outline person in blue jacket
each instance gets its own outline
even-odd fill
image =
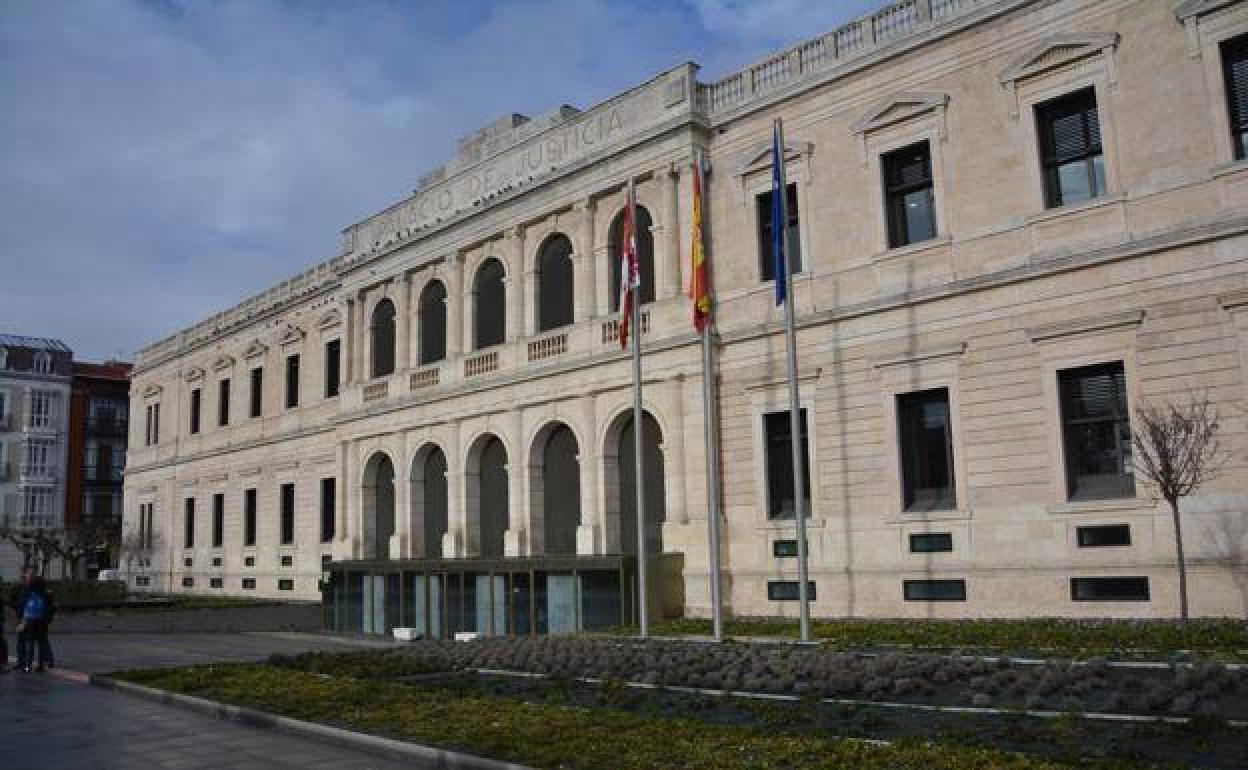
[[[37,649],[37,664],[34,670],[41,672],[54,665],[53,653],[48,638],[48,627],[55,613],[55,603],[42,577],[36,575],[33,568],[27,566],[22,575],[22,586],[17,593],[13,606],[18,618],[18,670],[29,672]]]

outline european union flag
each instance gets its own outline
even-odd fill
[[[773,269],[776,303],[777,307],[785,303],[787,294],[787,274],[785,250],[785,233],[787,228],[786,191],[783,143],[783,131],[781,121],[778,117],[773,124],[773,156],[771,229],[772,233]]]

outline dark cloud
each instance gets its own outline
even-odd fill
[[[508,111],[537,113],[561,103],[593,104],[687,58],[703,62],[712,75],[749,62],[775,45],[822,32],[857,10],[857,2],[828,11],[826,3],[766,0],[774,14],[737,0],[694,0],[690,3],[584,1],[296,3],[244,0],[143,2],[10,0],[0,6],[0,273],[0,331],[61,337],[83,358],[124,356],[333,254],[340,228],[408,194],[419,175],[450,157],[457,137]]]

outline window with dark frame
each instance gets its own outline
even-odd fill
[[[928,579],[926,580],[903,580],[903,596],[906,601],[966,601],[966,585],[964,579]]]
[[[800,601],[800,586],[799,581],[768,581],[768,599],[772,601]],[[816,583],[812,581],[807,581],[807,600],[816,602]]]
[[[1099,118],[1094,87],[1090,87],[1035,106],[1036,111],[1045,193],[1046,207],[1053,208],[1099,197],[1106,192],[1105,170]]]
[[[429,282],[422,291],[419,301],[420,344],[419,361],[422,366],[441,361],[446,357],[447,325],[447,292],[444,284],[440,281],[435,280]]]
[[[262,416],[263,406],[263,367],[254,367],[250,373],[250,403],[249,416],[252,418],[257,418]]]
[[[1248,157],[1248,35],[1242,35],[1222,42],[1220,46],[1225,88],[1228,104],[1229,129],[1232,137],[1234,158],[1239,161]]]
[[[221,548],[223,545],[224,533],[224,499],[225,497],[223,493],[218,493],[213,495],[212,502],[212,548]]]
[[[787,411],[768,413],[763,416],[764,424],[765,455],[768,499],[768,517],[773,519],[794,518],[796,509],[794,495],[794,471],[792,461],[791,435],[791,414]],[[811,485],[809,455],[809,439],[806,410],[802,408],[799,412],[801,434],[800,439],[802,451],[804,509],[808,518],[811,514],[810,505],[810,491]]]
[[[189,432],[192,434],[198,434],[200,430],[201,406],[201,388],[194,388],[190,394],[190,409]]]
[[[951,552],[953,548],[952,533],[917,533],[909,535],[909,550],[913,553]]]
[[[144,445],[149,447],[152,443],[152,414],[153,410],[151,405],[147,405],[145,408],[145,430]]]
[[[341,344],[340,340],[336,339],[326,343],[325,348],[325,398],[331,398],[339,395],[340,381],[340,366]]]
[[[956,493],[954,476],[953,449],[948,392],[946,387],[898,395],[897,401],[904,510],[917,512],[956,509]]]
[[[227,378],[220,381],[218,387],[218,426],[227,426],[230,421],[230,380]]]
[[[1131,436],[1124,367],[1121,361],[1061,371],[1058,376],[1063,427],[1063,440],[1069,499],[1073,501],[1133,497],[1135,493],[1131,454]]]
[[[184,548],[189,549],[194,548],[195,520],[195,498],[185,498],[184,519]]]
[[[396,337],[396,312],[394,304],[388,299],[382,299],[375,307],[372,313],[370,325],[371,359],[371,377],[376,378],[393,374],[395,367]]]
[[[285,408],[290,409],[295,408],[299,405],[300,391],[300,354],[293,354],[286,357]]]
[[[181,585],[185,588],[189,588],[194,586],[194,579],[191,577],[183,577],[181,581]]]
[[[152,437],[152,445],[158,445],[160,441],[160,402],[153,404]]]
[[[759,252],[760,280],[764,282],[776,279],[772,241],[772,217],[772,191],[768,190],[756,195]],[[786,254],[788,268],[791,274],[800,274],[803,270],[800,238],[798,196],[796,183],[788,183],[786,187],[786,198],[788,226],[788,247],[792,254]]]
[[[280,541],[284,546],[294,543],[295,515],[295,485],[291,483],[281,484],[280,493]]]
[[[1142,576],[1116,577],[1093,577],[1071,578],[1071,601],[1150,601],[1149,578]]]
[[[572,260],[572,245],[570,239],[562,234],[555,234],[544,242],[539,251],[536,263],[538,332],[543,332],[569,325],[574,321],[574,270]]]
[[[254,590],[256,586],[256,582],[255,578],[243,578],[241,581],[241,586],[243,590]]]
[[[1105,525],[1081,526],[1077,527],[1077,542],[1079,547],[1096,547],[1127,546],[1131,545],[1130,528],[1126,523],[1116,525]]]
[[[255,546],[256,542],[257,506],[257,490],[253,488],[245,490],[244,497],[243,545],[248,547]]]
[[[294,591],[294,579],[282,579],[278,581],[278,590],[285,591]]]
[[[476,273],[473,286],[474,292],[473,318],[474,324],[474,349],[478,350],[500,344],[504,341],[506,326],[506,295],[503,266],[499,260],[491,257],[482,262]]]
[[[320,542],[325,543],[330,542],[335,538],[336,520],[336,479],[331,477],[321,479],[321,500],[320,511],[321,517]]]
[[[786,539],[773,541],[773,558],[796,558],[798,555],[798,543],[796,539]]]
[[[218,577],[210,578],[210,587],[217,589],[223,588],[223,578]]]
[[[937,235],[934,189],[929,142],[922,142],[892,151],[881,157],[888,227],[889,248],[897,248],[931,239]]]

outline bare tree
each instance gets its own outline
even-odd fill
[[[1180,618],[1186,622],[1189,617],[1186,568],[1179,505],[1179,501],[1216,476],[1231,455],[1221,450],[1217,437],[1219,429],[1218,417],[1207,396],[1189,392],[1188,402],[1182,404],[1171,402],[1144,405],[1135,410],[1136,423],[1132,438],[1135,451],[1133,460],[1135,467],[1160,498],[1170,505],[1175,535],[1180,599]]]

